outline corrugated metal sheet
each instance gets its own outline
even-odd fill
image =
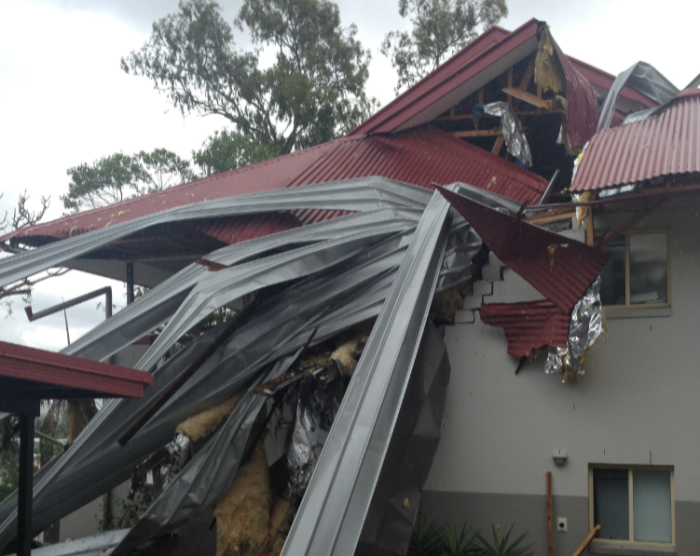
[[[64,354],[60,354],[0,341],[0,382],[5,378],[13,379],[12,385],[4,384],[4,394],[8,395],[9,391],[18,392],[18,384],[25,382],[32,384],[38,389],[48,385],[80,390],[89,393],[100,393],[107,397],[117,396],[122,397],[135,397],[139,398],[143,396],[143,387],[153,385],[154,378],[147,373],[106,363],[102,363]],[[21,387],[22,392],[32,397],[33,387]]]
[[[570,190],[575,191],[597,190],[614,186],[640,182],[658,177],[688,173],[700,172],[700,89],[682,92],[662,113],[645,120],[610,129],[602,129],[593,137],[587,149]]]
[[[267,161],[210,177],[159,192],[28,228],[0,237],[1,242],[13,237],[44,236],[62,239],[180,206],[205,201],[302,185],[376,175],[432,189],[431,182],[447,184],[459,181],[487,189],[522,203],[539,197],[546,187],[547,180],[429,125],[391,136],[355,137],[345,138]],[[211,230],[214,237],[225,237],[227,243],[286,229],[294,224],[288,217],[279,229],[273,221],[261,226],[259,217],[251,217],[251,225],[240,228]],[[297,217],[305,224],[327,219],[343,213],[311,210],[299,212]]]
[[[604,266],[607,258],[600,250],[524,222],[518,217],[502,213],[440,187],[440,191],[473,227],[485,243],[501,261],[527,281],[546,298],[553,303],[563,312],[568,314]]]
[[[508,342],[508,353],[516,357],[535,357],[536,351],[547,346],[566,347],[567,343],[570,317],[549,301],[538,301],[534,302],[509,304],[483,304],[480,311],[481,321],[485,324],[496,327],[503,328]]]
[[[570,146],[582,148],[588,142],[595,132],[599,115],[594,90],[590,83],[573,65],[553,39],[554,46],[565,75],[567,83],[567,123],[566,128]]]
[[[290,230],[300,226],[299,220],[290,213],[269,213],[262,215],[239,216],[234,218],[220,218],[187,223],[186,225],[196,231],[207,235],[229,245],[269,235],[277,232]]]
[[[593,85],[605,90],[609,92],[614,82],[615,76],[570,56],[566,56],[577,71]],[[639,92],[629,87],[625,87],[620,93],[620,96],[626,99],[640,104],[648,108],[656,107],[658,103]]]

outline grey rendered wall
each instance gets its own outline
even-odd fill
[[[515,376],[517,360],[506,354],[507,344],[502,330],[481,324],[477,311],[474,324],[459,324],[446,329],[445,338],[453,370],[447,396],[447,407],[442,439],[426,487],[424,507],[437,514],[485,527],[494,522],[506,526],[515,520],[517,529],[526,527],[541,551],[540,537],[545,529],[545,472],[552,471],[556,514],[569,518],[569,533],[555,536],[563,554],[572,553],[588,530],[588,467],[589,463],[674,465],[678,554],[696,554],[700,552],[697,522],[700,505],[700,319],[700,232],[697,203],[686,199],[651,215],[639,228],[667,227],[670,231],[672,300],[671,317],[608,319],[606,337],[595,345],[587,358],[588,373],[579,384],[562,384],[557,377],[544,375],[542,357],[530,362]],[[495,282],[490,302],[526,300],[527,285],[506,268],[503,282]],[[569,452],[569,462],[564,468],[556,468],[551,455],[557,448]],[[598,229],[613,225],[599,221]]]

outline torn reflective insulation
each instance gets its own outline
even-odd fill
[[[604,313],[600,298],[600,277],[598,277],[578,302],[572,312],[569,327],[568,339],[565,347],[551,347],[545,366],[545,372],[549,374],[559,374],[563,382],[568,382],[581,379],[586,372],[585,360],[587,352],[605,330]]]

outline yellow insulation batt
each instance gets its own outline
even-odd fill
[[[249,461],[239,469],[229,490],[216,504],[214,511],[217,523],[217,556],[267,556],[270,548],[270,524],[271,496],[267,457],[261,441],[256,446]]]
[[[359,343],[359,339],[351,339],[339,347],[331,354],[330,359],[338,365],[343,376],[352,376],[357,365],[357,362],[354,357],[356,351]]]
[[[284,545],[292,516],[293,511],[288,501],[282,498],[277,498],[272,509],[270,520],[270,538],[272,545],[268,556],[279,556]]]
[[[181,423],[176,428],[176,432],[181,432],[188,436],[192,442],[196,442],[210,431],[217,427],[221,421],[231,413],[246,391],[242,390],[221,404],[190,417]]]

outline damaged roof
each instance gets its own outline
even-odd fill
[[[679,94],[658,113],[646,119],[614,128],[603,129],[596,133],[586,150],[570,190],[575,192],[600,190],[609,187],[642,182],[661,177],[700,172],[700,89],[689,89]]]
[[[447,61],[356,128],[349,133],[350,137],[380,133],[394,133],[429,122],[503,72],[516,63],[537,50],[539,38],[538,31],[542,23],[533,18],[512,33],[496,26],[489,29]],[[593,120],[598,118],[597,107],[590,103],[593,86],[603,95],[612,85],[615,77],[590,65],[564,55],[557,46],[557,52],[568,82],[567,95],[574,102],[568,115],[574,128],[573,144],[582,146],[595,128]],[[629,88],[625,88],[620,95],[627,101],[646,107],[658,106],[656,102]]]
[[[397,135],[365,137],[347,137],[283,156],[105,207],[80,213],[13,232],[0,238],[0,242],[15,238],[38,237],[62,239],[185,205],[246,194],[283,189],[296,186],[376,175],[432,189],[432,182],[446,184],[461,181],[499,194],[522,203],[539,198],[548,184],[544,179],[507,161],[431,126],[423,126]],[[248,222],[232,223],[228,220],[191,222],[189,226],[229,244],[292,228],[289,216],[271,218],[267,215],[251,215]],[[337,211],[304,210],[296,213],[299,224],[307,224],[342,214]]]

